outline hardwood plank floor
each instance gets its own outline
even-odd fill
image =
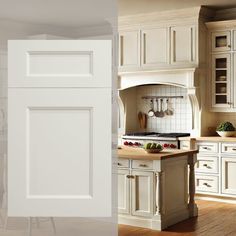
[[[231,204],[215,202],[207,201],[197,201],[199,209],[199,216],[194,218],[189,219],[172,226],[161,232],[148,229],[141,228],[123,225],[119,225],[119,236],[181,236],[236,236],[236,204]]]

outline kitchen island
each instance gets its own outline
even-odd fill
[[[141,148],[135,148],[122,146],[118,151],[118,199],[119,223],[124,224],[160,230],[164,229],[173,224],[198,215],[198,210],[194,200],[195,190],[195,185],[194,166],[196,162],[196,158],[197,150],[164,150],[160,153],[152,154],[147,153]]]

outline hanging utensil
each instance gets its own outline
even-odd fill
[[[161,101],[160,110],[160,112],[159,115],[160,113],[159,117],[161,117],[161,118],[165,116],[165,114],[163,110],[163,99],[159,100]]]
[[[167,109],[165,111],[165,115],[169,115],[167,116],[173,115],[173,111],[170,109],[170,106],[169,99],[166,100]]]
[[[150,108],[151,108],[148,112],[148,116],[151,117],[155,116],[154,115],[154,106],[153,101],[151,98],[150,104]]]
[[[160,117],[159,104],[158,99],[156,99],[157,108],[155,112],[155,116],[158,117]]]

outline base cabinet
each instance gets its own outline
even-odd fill
[[[128,178],[130,171],[127,169],[119,169],[118,172],[118,211],[119,213],[128,214],[130,213],[130,181]]]
[[[222,193],[227,194],[231,194],[236,196],[236,157],[222,157]]]
[[[218,142],[200,141],[196,143],[196,148],[200,149],[199,150],[199,154],[197,156],[197,162],[195,167],[196,177],[196,192],[202,195],[213,195],[219,197],[232,197],[236,198],[236,155],[235,157],[236,149],[236,142]]]
[[[194,199],[195,190],[194,185],[194,164],[196,160],[195,156],[184,155],[177,158],[172,158],[161,160],[129,159],[118,159],[118,201],[119,223],[141,227],[150,228],[156,230],[161,230],[166,228],[169,226],[193,216],[197,216],[197,208]],[[188,166],[189,168],[189,180],[188,177]]]
[[[131,178],[131,193],[132,215],[149,217],[154,215],[154,211],[154,177],[154,173],[152,172],[138,171],[132,171]]]

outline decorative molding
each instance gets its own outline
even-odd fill
[[[207,22],[206,25],[208,29],[221,29],[232,28],[236,27],[236,20],[221,20],[223,21],[219,21]]]
[[[132,24],[132,27],[138,26],[153,25],[161,24],[164,25],[174,24],[174,25],[183,23],[183,21],[187,24],[198,24],[199,20],[200,19],[204,21],[206,21],[212,19],[214,15],[214,11],[204,7],[195,7],[191,8],[188,8],[176,10],[172,10],[166,11],[156,12],[140,14],[126,16],[122,16],[118,17],[118,23],[119,29],[124,27],[130,27]]]

